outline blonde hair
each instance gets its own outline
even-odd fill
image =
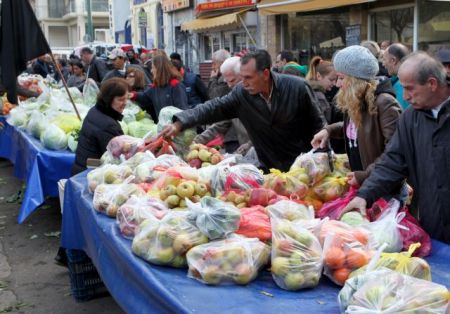
[[[332,62],[324,60],[319,56],[316,56],[311,59],[309,66],[309,70],[305,78],[306,80],[310,80],[317,81],[317,73],[320,73],[321,76],[325,76],[332,72],[334,69]]]
[[[368,81],[350,76],[345,76],[343,83],[344,87],[340,89],[336,97],[337,106],[342,112],[347,113],[356,126],[360,128],[362,121],[362,113],[366,111],[371,115],[377,114],[377,109],[375,103],[375,91],[378,84],[377,80],[372,80]]]

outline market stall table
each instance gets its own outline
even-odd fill
[[[76,156],[68,150],[62,151],[54,151],[44,148],[40,141],[23,131],[7,123],[5,117],[0,117],[0,122],[4,124],[3,129],[0,129],[0,157],[9,159],[14,165],[14,175],[25,182],[27,186],[18,217],[18,222],[21,223],[35,210],[44,202],[46,196],[50,196],[54,197],[58,196],[58,187],[57,182],[61,179],[70,177],[72,165]]]
[[[323,277],[318,287],[296,292],[285,291],[276,286],[269,272],[265,271],[260,274],[257,280],[246,286],[207,286],[186,276],[187,269],[177,269],[152,265],[137,257],[131,252],[131,241],[122,237],[117,227],[115,220],[98,213],[93,209],[92,198],[87,189],[86,178],[86,171],[67,181],[65,194],[62,233],[62,246],[66,248],[84,250],[91,258],[106,286],[114,298],[126,312],[133,313],[256,313],[339,313],[337,299],[339,288]],[[433,240],[433,255],[426,259],[431,265],[434,282],[450,286],[450,277],[448,273],[450,262],[450,246]]]

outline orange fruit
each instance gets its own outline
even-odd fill
[[[334,246],[328,249],[325,255],[325,263],[329,268],[334,269],[340,268],[344,266],[345,261],[345,257],[346,257],[344,252],[341,248]]]
[[[346,259],[346,263],[349,268],[354,269],[360,268],[368,263],[368,256],[366,252],[361,249],[357,248],[353,248],[355,249],[350,249],[347,253]]]
[[[344,285],[346,280],[348,279],[350,272],[350,270],[346,268],[340,268],[336,270],[335,270],[333,274],[333,276],[336,282],[340,285]]]
[[[360,229],[357,229],[353,230],[353,235],[355,239],[363,245],[367,245],[368,241],[368,235],[366,231]]]

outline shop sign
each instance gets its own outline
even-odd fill
[[[190,6],[190,0],[161,0],[161,4],[162,6],[163,12],[169,12],[187,8],[191,7]]]
[[[196,7],[196,11],[199,12],[209,11],[214,10],[218,10],[232,8],[242,7],[255,5],[256,4],[256,0],[222,0],[218,1],[198,1],[198,3]]]
[[[146,28],[147,26],[147,13],[143,10],[139,12],[138,17],[138,27],[142,28]]]
[[[359,24],[355,25],[353,25],[346,27],[346,46],[359,45],[361,41],[360,39],[361,35],[361,25]]]

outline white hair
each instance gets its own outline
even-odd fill
[[[222,49],[215,51],[212,56],[212,60],[219,63],[223,63],[226,59],[230,58],[231,55],[230,54],[227,50],[223,49]]]
[[[220,67],[220,72],[223,73],[227,72],[228,71],[233,71],[234,74],[239,74],[241,65],[240,57],[234,56],[235,57],[231,57],[225,60]]]

